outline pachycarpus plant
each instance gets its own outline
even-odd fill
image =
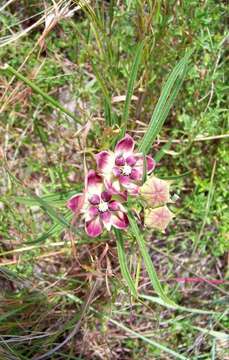
[[[86,177],[84,193],[74,195],[68,202],[68,206],[77,216],[81,216],[85,224],[85,230],[88,235],[92,237],[96,237],[100,235],[104,229],[110,231],[112,226],[118,229],[126,229],[129,224],[126,207],[125,206],[129,197],[134,197],[135,200],[139,199],[145,210],[145,226],[152,228],[156,228],[162,230],[166,228],[173,215],[166,205],[170,200],[169,188],[170,183],[164,180],[159,179],[153,175],[149,176],[146,182],[142,186],[142,180],[144,177],[144,173],[149,174],[155,169],[155,162],[152,157],[148,156],[144,157],[141,153],[134,152],[135,143],[131,136],[127,135],[117,143],[114,152],[109,150],[100,152],[96,155],[97,171],[90,170]]]

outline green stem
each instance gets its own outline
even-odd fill
[[[170,305],[176,306],[176,305],[166,294],[159,280],[155,269],[153,263],[149,254],[143,237],[139,229],[135,219],[133,215],[132,215],[130,211],[128,211],[128,216],[130,224],[130,229],[132,233],[138,244],[140,252],[143,258],[146,269],[153,287],[162,300],[166,303]]]
[[[116,237],[117,249],[119,261],[120,266],[122,275],[123,277],[126,281],[130,290],[131,294],[136,298],[138,297],[138,294],[133,280],[130,273],[127,265],[127,261],[125,253],[124,244],[122,234],[120,230],[116,229],[114,229],[114,232]]]

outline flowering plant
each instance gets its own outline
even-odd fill
[[[114,152],[108,151],[102,151],[96,155],[97,171],[90,170],[86,177],[85,188],[83,193],[75,195],[69,199],[68,206],[77,216],[80,215],[85,222],[85,231],[91,237],[96,237],[100,235],[104,229],[110,231],[112,227],[123,230],[127,228],[129,223],[125,206],[128,197],[132,196],[143,201],[145,209],[145,225],[151,228],[156,228],[162,230],[166,228],[173,216],[171,212],[165,204],[170,201],[169,188],[169,182],[157,178],[152,174],[142,186],[142,180],[144,177],[144,167],[147,174],[151,173],[155,167],[155,162],[153,158],[149,156],[144,157],[143,154],[134,152],[134,148],[135,144],[133,138],[128,134],[116,144]]]

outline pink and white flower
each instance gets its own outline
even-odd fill
[[[125,137],[119,141],[116,145],[114,152],[108,151],[102,151],[96,155],[97,168],[99,173],[104,177],[105,184],[108,190],[114,194],[118,194],[120,193],[124,194],[128,193],[131,195],[137,195],[139,191],[139,185],[143,177],[144,171],[144,156],[140,153],[135,153],[134,150],[135,143],[132,137],[126,134]],[[146,172],[149,173],[154,170],[155,166],[155,162],[150,156],[146,156]]]
[[[88,235],[92,237],[96,237],[100,235],[105,227],[109,232],[112,226],[119,229],[126,229],[129,224],[125,209],[121,203],[121,202],[113,198],[113,194],[112,194],[104,187],[103,178],[94,171],[94,170],[90,170],[87,175],[84,193],[74,195],[68,202],[68,206],[72,211],[78,215],[81,213],[85,221],[85,230]]]

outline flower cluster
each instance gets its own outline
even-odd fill
[[[162,180],[158,179],[154,176],[149,178],[142,187],[141,184],[145,170],[148,174],[155,169],[155,161],[149,156],[144,157],[142,154],[134,152],[134,141],[131,136],[127,135],[117,143],[114,152],[110,151],[102,151],[96,155],[97,171],[89,170],[86,179],[84,192],[73,196],[68,202],[68,207],[77,215],[81,215],[85,222],[85,230],[88,235],[92,237],[98,237],[103,231],[105,227],[109,232],[112,226],[118,229],[126,229],[129,224],[124,204],[127,200],[128,195],[143,198],[150,208],[146,213],[146,226],[153,227],[163,230],[165,228],[172,217],[172,214],[164,204],[170,201],[169,196],[169,184]]]

